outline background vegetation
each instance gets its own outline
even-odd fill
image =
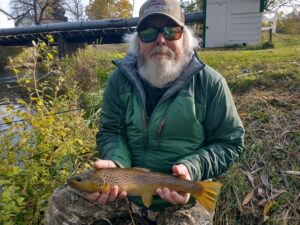
[[[24,53],[12,60],[15,72],[19,78],[19,83],[27,90],[28,98],[16,100],[23,107],[16,109],[12,104],[8,109],[9,116],[5,117],[0,123],[5,123],[11,127],[7,131],[0,133],[0,191],[1,195],[0,208],[0,224],[42,224],[48,198],[56,187],[64,182],[71,173],[82,171],[91,166],[91,162],[97,158],[94,141],[98,122],[97,118],[101,104],[102,95],[106,80],[113,68],[110,60],[122,57],[126,51],[126,45],[89,47],[79,51],[72,57],[59,61],[55,58],[56,50],[38,42],[35,47],[29,50],[31,57]],[[300,219],[300,185],[299,174],[300,162],[300,108],[300,38],[296,35],[274,35],[275,49],[263,49],[259,46],[248,48],[202,50],[198,52],[201,59],[222,73],[226,78],[233,93],[238,110],[246,129],[246,148],[241,160],[219,179],[224,184],[219,200],[215,218],[215,224],[297,224]],[[48,79],[39,79],[38,70],[48,75]],[[29,66],[20,68],[29,57],[31,59]],[[17,117],[20,122],[13,122]]]

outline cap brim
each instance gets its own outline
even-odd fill
[[[174,21],[178,25],[183,27],[184,25],[184,23],[178,19],[174,17],[169,15],[170,14],[159,12],[161,13],[157,13],[158,12],[154,13],[151,13],[147,15],[140,19],[140,20],[137,25],[136,30],[138,30],[144,21],[148,18],[152,16],[159,15],[163,15],[169,18]]]

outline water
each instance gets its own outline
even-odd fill
[[[24,91],[17,83],[16,77],[8,72],[3,72],[3,70],[0,74],[0,131],[3,132],[9,128],[9,125],[5,124],[2,120],[4,119],[2,118],[8,118],[12,121],[15,121],[19,119],[7,112],[7,110],[10,104],[6,101],[8,100],[12,104],[13,108],[13,110],[17,110],[21,108],[23,108],[15,101],[19,98],[25,97],[24,96]]]

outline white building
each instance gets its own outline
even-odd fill
[[[264,8],[265,0],[204,0],[204,22],[203,43],[204,47],[223,47],[227,45],[241,44],[242,45],[256,44],[260,43],[261,37],[262,13]]]
[[[11,28],[15,27],[14,20],[10,15],[1,9],[0,10],[0,29],[5,28]]]

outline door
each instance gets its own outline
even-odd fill
[[[228,6],[227,2],[216,2],[212,3],[207,2],[206,15],[206,22],[205,43],[205,47],[222,47],[226,44],[227,18]]]

